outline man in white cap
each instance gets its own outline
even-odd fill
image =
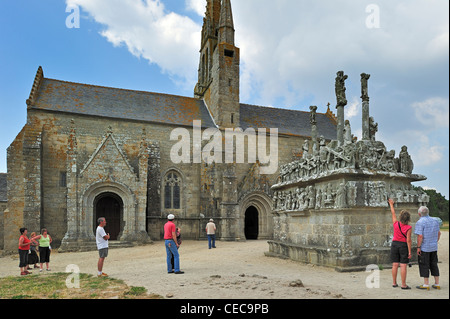
[[[206,230],[208,239],[208,243],[209,249],[214,248],[216,248],[215,243],[215,236],[216,226],[213,219],[210,219],[208,224],[206,226]]]
[[[179,246],[176,239],[176,227],[173,221],[176,217],[172,214],[167,216],[168,221],[164,226],[164,234],[165,244],[167,256],[167,265],[168,273],[182,274],[185,272],[180,271],[179,255],[178,250]],[[174,258],[174,270],[172,267],[172,255]]]

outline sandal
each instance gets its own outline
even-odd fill
[[[393,284],[392,286],[393,288],[397,288],[398,286],[398,284]]]
[[[409,290],[412,288],[408,286],[404,287],[401,287],[401,289],[405,290]]]

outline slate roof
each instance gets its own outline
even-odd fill
[[[240,105],[240,123],[243,130],[250,128],[278,128],[279,134],[284,134],[288,135],[309,137],[311,135],[310,112],[275,108],[242,104]],[[337,138],[337,127],[326,114],[321,113],[317,113],[316,117],[318,137],[322,135],[329,140],[333,140]]]
[[[203,128],[215,127],[214,122],[203,100],[187,97],[98,86],[68,82],[58,80],[43,78],[31,108],[38,109],[121,119],[135,120],[182,126],[192,126],[194,120],[201,120]],[[245,104],[240,104],[240,110],[241,127],[245,130],[250,127],[255,129],[262,128],[278,128],[280,134],[296,136],[311,136],[311,126],[309,120],[310,112],[272,108]],[[327,139],[336,139],[336,125],[326,114],[318,113],[317,118],[318,136],[322,135]]]
[[[193,126],[193,120],[202,120],[202,125],[206,127],[215,127],[204,102],[198,99],[164,94],[120,89],[74,83],[50,79],[44,79],[40,87],[38,96],[32,108],[39,109],[105,117],[121,119],[136,120],[183,126]]]
[[[5,173],[0,173],[0,202],[6,202],[7,200],[7,174]]]

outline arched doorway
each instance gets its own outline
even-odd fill
[[[256,233],[256,239],[273,239],[273,226],[272,203],[272,199],[265,193],[256,191],[245,196],[240,202],[240,213],[242,229],[239,237],[249,239],[248,235],[254,238]]]
[[[121,197],[113,193],[102,193],[95,198],[94,203],[94,220],[95,230],[97,227],[97,219],[101,217],[105,217],[107,224],[105,227],[105,231],[110,234],[110,240],[117,240],[122,230],[123,210],[123,203]]]
[[[251,207],[248,207],[245,213],[245,236],[247,240],[256,240],[258,239],[259,231],[259,213],[257,208],[253,206],[249,206]]]

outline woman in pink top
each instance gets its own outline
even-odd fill
[[[411,217],[410,213],[404,210],[400,212],[399,221],[397,219],[394,207],[394,200],[389,199],[390,210],[391,210],[394,233],[393,240],[391,247],[391,260],[393,264],[392,269],[393,287],[398,287],[397,280],[398,267],[400,266],[401,270],[402,289],[412,289],[406,284],[407,266],[411,258],[411,248],[412,242],[411,238],[412,228],[409,224]]]

